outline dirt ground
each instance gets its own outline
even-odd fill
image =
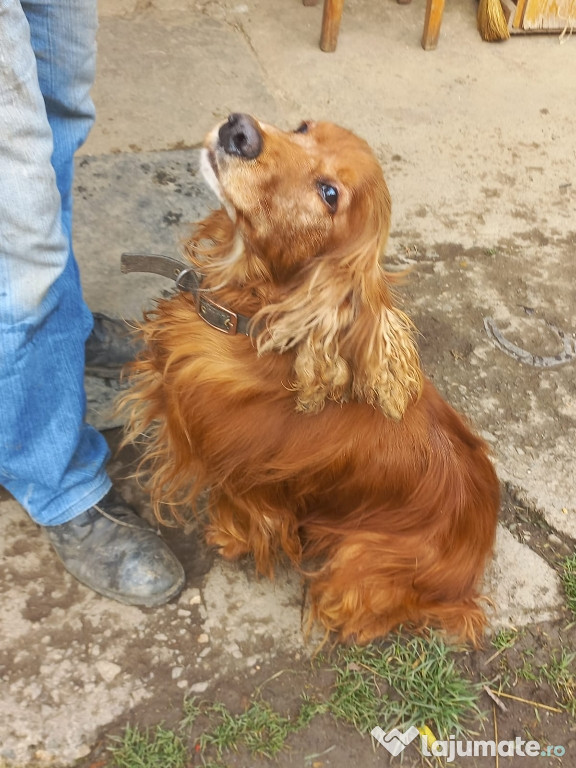
[[[133,318],[168,286],[160,278],[119,275],[119,253],[141,249],[176,255],[190,224],[216,203],[198,175],[198,149],[206,131],[232,111],[247,111],[287,129],[310,117],[341,122],[367,139],[381,160],[393,198],[393,224],[386,256],[389,270],[410,270],[398,298],[417,326],[423,366],[442,394],[469,417],[490,445],[503,488],[502,518],[494,560],[485,585],[494,603],[493,629],[515,627],[520,631],[513,646],[497,655],[489,637],[484,650],[459,652],[458,662],[474,680],[500,681],[517,697],[556,707],[560,694],[533,672],[561,651],[576,649],[576,638],[559,577],[560,561],[575,551],[576,339],[576,142],[576,41],[569,35],[529,36],[491,45],[479,40],[474,0],[447,2],[438,50],[424,53],[419,43],[424,13],[424,0],[404,6],[389,0],[346,0],[338,51],[328,56],[317,49],[322,7],[305,8],[299,0],[101,0],[98,79],[94,91],[98,121],[77,165],[75,241],[87,302],[95,310]],[[329,664],[315,663],[301,633],[302,589],[294,574],[282,571],[273,584],[257,579],[249,562],[225,564],[204,546],[197,526],[163,531],[187,571],[187,588],[178,600],[157,610],[128,608],[96,596],[67,576],[19,504],[0,494],[0,766],[105,768],[109,745],[127,726],[178,725],[185,694],[224,703],[239,713],[258,686],[279,711],[292,712],[301,691],[327,697],[335,678]],[[312,768],[422,764],[415,746],[393,759],[369,737],[324,715],[289,740],[290,750],[272,762],[234,753],[225,759],[234,768],[256,768],[271,764]],[[576,722],[572,716],[506,699],[507,712],[495,707],[500,739],[530,738],[566,749],[564,757],[500,758],[500,766],[576,766]],[[130,475],[137,455],[130,448],[115,454],[109,470],[142,516],[150,516],[149,500]],[[494,738],[493,702],[487,695],[481,703],[487,715],[477,738]],[[93,424],[110,423],[97,404],[89,410]],[[194,749],[195,731],[191,735],[191,765],[202,765],[203,755]],[[495,766],[494,760],[462,759],[461,766]],[[120,439],[118,429],[106,433],[114,452]]]

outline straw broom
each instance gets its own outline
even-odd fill
[[[505,16],[501,5],[500,0],[479,0],[477,23],[478,29],[483,40],[491,42],[505,40],[509,38],[510,34]]]

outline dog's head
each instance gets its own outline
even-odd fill
[[[227,210],[229,233],[226,248],[210,249],[213,281],[206,284],[221,286],[235,284],[239,290],[255,292],[255,284],[272,286],[253,320],[259,353],[295,351],[293,384],[301,410],[319,411],[328,398],[341,402],[352,399],[378,405],[387,414],[397,419],[421,392],[422,376],[408,318],[392,304],[388,279],[380,264],[390,225],[390,197],[380,166],[366,142],[345,129],[326,122],[303,122],[295,131],[285,132],[243,114],[233,114],[207,136],[202,159],[203,173]],[[199,234],[217,241],[204,227]]]
[[[273,278],[281,282],[289,279],[312,260],[345,248],[348,252],[370,242],[369,256],[377,261],[387,237],[390,218],[390,198],[381,168],[368,145],[348,130],[326,122],[303,122],[295,131],[285,132],[245,114],[234,114],[209,134],[206,140],[202,164],[204,175],[242,231],[243,237],[265,262]]]

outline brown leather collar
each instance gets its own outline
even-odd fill
[[[207,293],[200,289],[203,275],[190,265],[168,256],[155,254],[123,253],[121,257],[121,269],[122,273],[141,272],[150,272],[174,280],[178,289],[192,294],[195,300],[197,313],[208,325],[220,331],[230,335],[242,334],[250,336],[249,326],[251,319],[220,305],[209,298]]]

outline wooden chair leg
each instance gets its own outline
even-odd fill
[[[421,42],[422,46],[425,50],[434,50],[437,46],[444,8],[445,0],[427,0],[424,28]]]
[[[344,3],[344,0],[324,0],[322,27],[320,45],[321,50],[325,52],[333,52],[336,50],[340,25]]]

